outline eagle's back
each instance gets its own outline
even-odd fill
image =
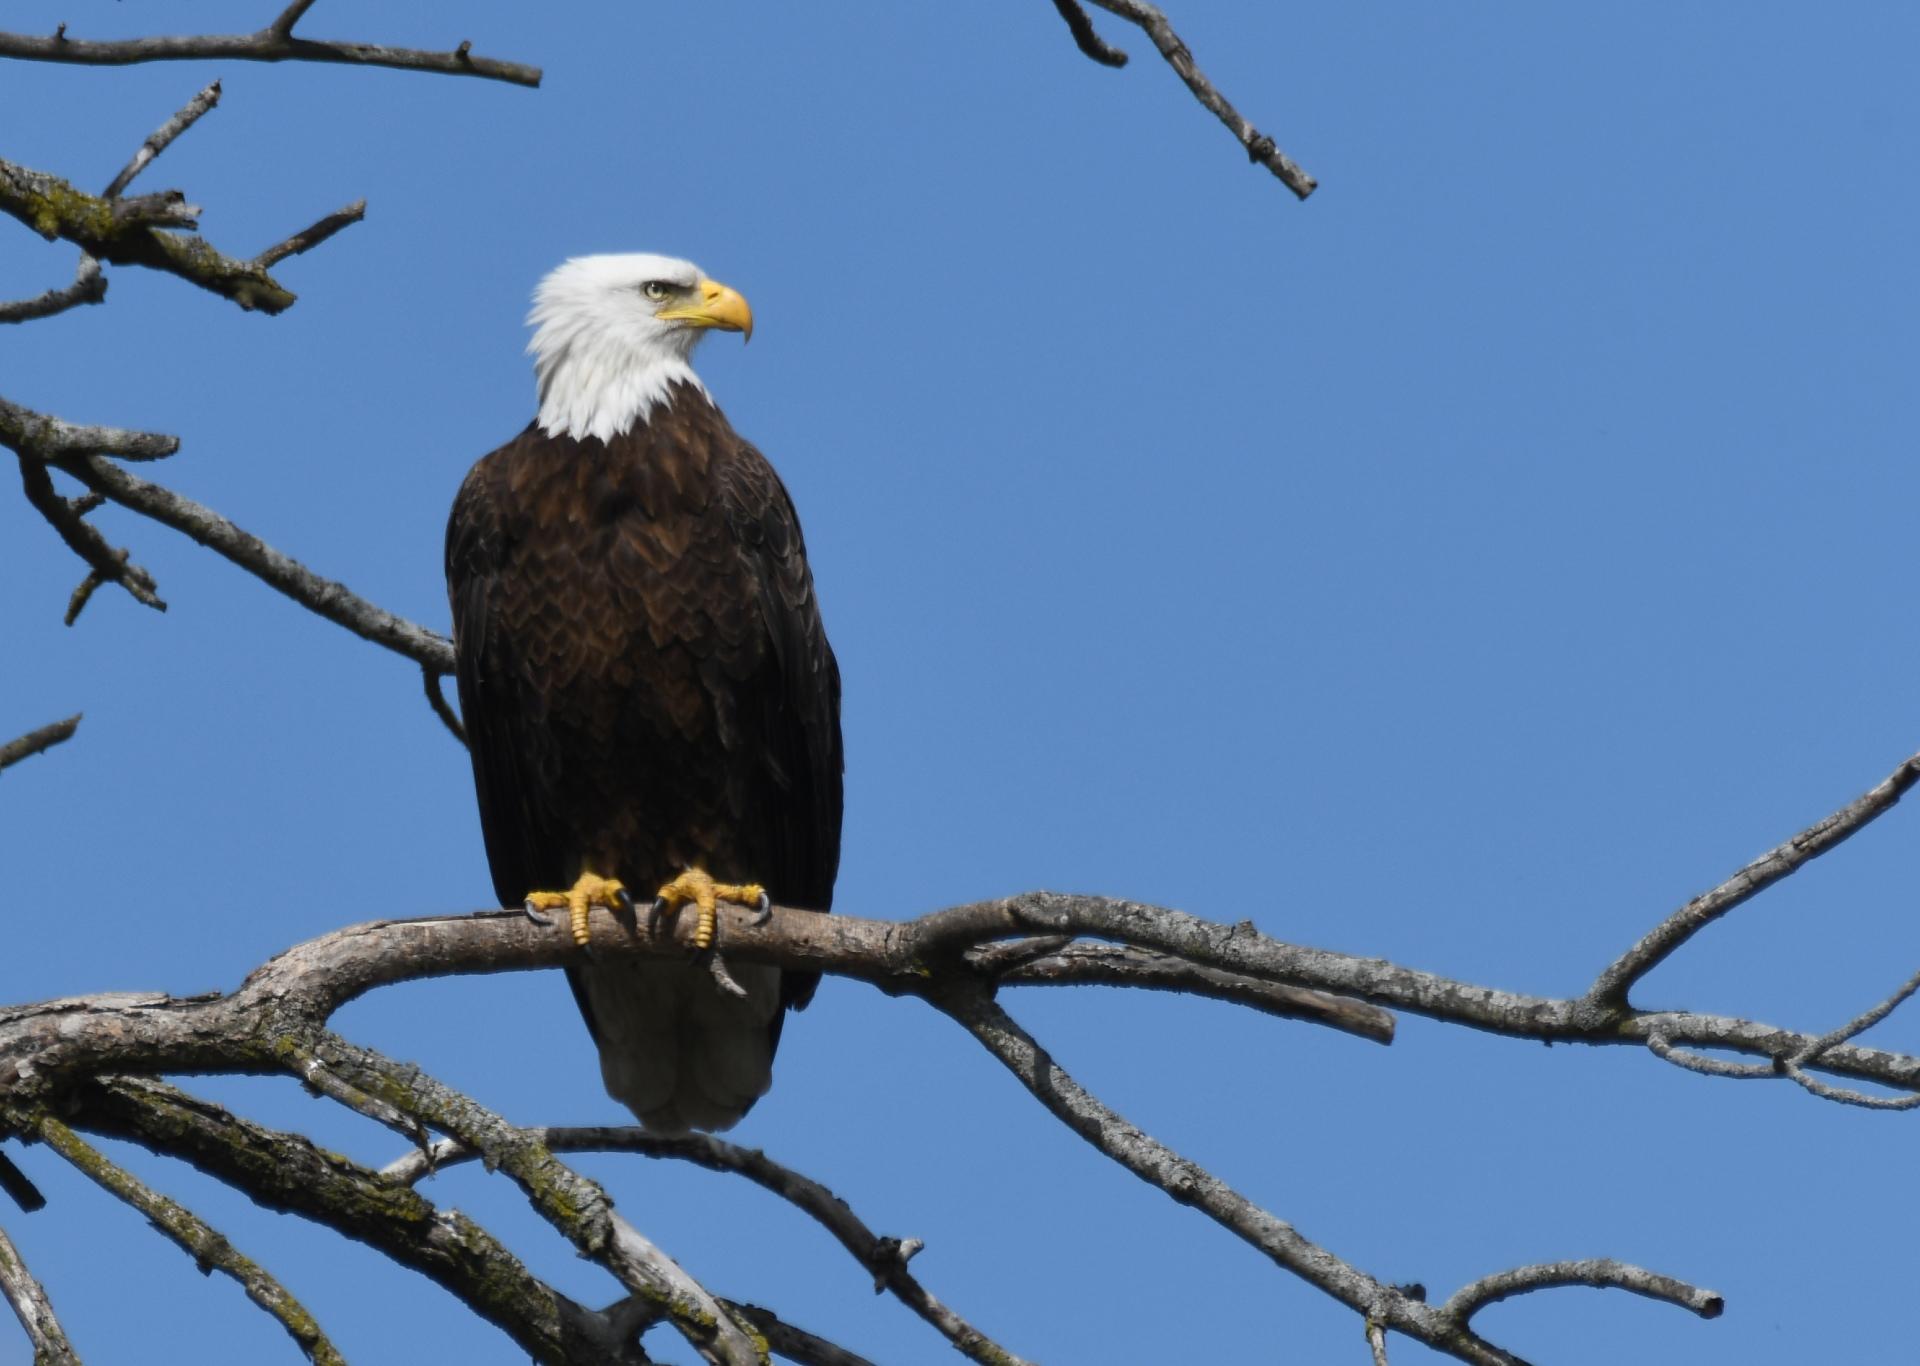
[[[697,389],[681,387],[648,420],[610,441],[549,436],[532,426],[474,466],[458,494],[448,528],[447,565],[462,706],[495,890],[503,905],[517,905],[531,890],[564,889],[584,870],[623,880],[639,900],[686,867],[700,867],[722,882],[760,881],[781,904],[828,910],[838,861],[842,798],[838,671],[822,626],[797,518],[776,472]],[[671,962],[629,962],[574,970],[569,976],[602,1052],[609,1088],[661,1128],[730,1124],[763,1089],[785,1004],[804,1003],[816,980],[809,974],[752,973],[747,1015],[739,1020],[703,970]],[[714,1038],[752,1029],[763,1057],[716,1053]],[[703,1107],[687,1088],[708,1083],[725,1094]]]

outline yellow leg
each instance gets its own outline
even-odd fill
[[[654,911],[673,914],[689,901],[699,909],[694,938],[695,949],[704,950],[712,946],[715,930],[717,901],[726,900],[764,912],[767,906],[765,889],[757,884],[734,885],[717,883],[703,870],[689,869],[659,889],[654,905]]]
[[[612,909],[629,907],[631,903],[622,883],[617,880],[602,878],[589,871],[583,872],[572,888],[565,892],[547,891],[531,891],[524,902],[528,915],[545,922],[540,912],[564,907],[568,910],[572,936],[577,945],[585,948],[589,942],[589,914],[591,906],[597,904]]]

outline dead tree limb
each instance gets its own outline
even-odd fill
[[[1092,4],[1141,28],[1166,62],[1182,80],[1196,100],[1231,132],[1254,164],[1264,166],[1302,201],[1317,189],[1317,181],[1276,146],[1274,139],[1253,126],[1198,68],[1189,49],[1161,10],[1143,0],[1089,0]],[[1080,50],[1094,61],[1115,68],[1126,65],[1126,55],[1100,38],[1078,0],[1053,0]]]
[[[92,40],[68,37],[65,23],[48,37],[0,32],[0,57],[83,65],[116,66],[158,61],[228,59],[274,63],[290,61],[344,64],[483,78],[536,88],[543,77],[540,68],[473,54],[470,43],[463,41],[450,51],[435,52],[342,41],[301,39],[292,31],[313,0],[288,5],[269,26],[248,34],[187,36],[168,35],[118,40]]]

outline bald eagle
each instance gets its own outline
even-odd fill
[[[539,284],[530,316],[539,413],[523,432],[472,466],[453,505],[445,547],[459,690],[492,879],[502,905],[569,911],[577,941],[587,944],[587,907],[652,895],[657,912],[693,903],[701,917],[695,942],[711,942],[715,898],[828,911],[837,870],[842,818],[841,682],[821,620],[795,508],[772,465],[731,427],[689,364],[695,345],[712,329],[752,333],[746,300],[686,262],[649,254],[573,258]],[[808,1002],[818,977],[757,964],[732,967],[733,990],[698,962],[653,958],[585,962],[567,975],[598,1050],[606,1089],[653,1131],[728,1128],[767,1090],[785,1010]]]

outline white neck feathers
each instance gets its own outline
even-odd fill
[[[630,430],[667,401],[673,385],[686,384],[705,398],[707,391],[690,364],[690,355],[703,330],[672,325],[655,318],[638,293],[645,280],[657,276],[699,278],[692,264],[660,257],[578,257],[552,272],[538,287],[528,322],[535,330],[527,349],[534,359],[539,399],[537,426],[550,435],[609,440]]]
[[[674,356],[641,357],[604,344],[578,343],[547,356],[535,351],[540,400],[537,425],[550,436],[596,437],[605,442],[630,431],[636,423],[644,424],[654,408],[666,404],[673,384],[684,383],[706,397],[706,388],[686,359]]]

